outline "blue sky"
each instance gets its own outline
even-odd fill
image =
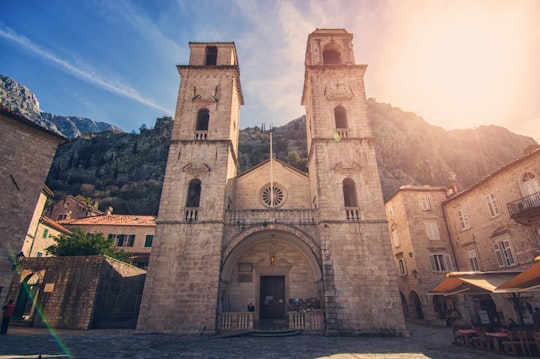
[[[466,128],[495,124],[540,141],[540,48],[540,1],[530,0],[380,0],[334,1],[322,0],[275,1],[267,0],[176,0],[76,0],[2,0],[0,15],[0,72],[27,86],[38,97],[42,111],[65,115],[76,115],[114,124],[129,132],[136,130],[144,124],[151,128],[157,117],[174,114],[180,79],[175,65],[188,63],[190,41],[234,41],[237,47],[245,104],[241,110],[241,128],[265,123],[279,126],[305,113],[300,101],[303,82],[305,46],[308,34],[318,28],[344,28],[353,34],[356,64],[368,64],[366,83],[367,96],[422,116],[427,122],[448,129]]]

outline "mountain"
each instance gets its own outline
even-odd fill
[[[368,114],[372,127],[384,199],[388,199],[404,184],[446,186],[455,181],[461,189],[468,188],[490,173],[522,155],[525,148],[536,143],[533,138],[515,134],[502,127],[494,126],[482,126],[472,129],[446,131],[440,127],[431,125],[421,117],[396,107],[368,99]],[[141,129],[140,134],[117,132],[112,124],[101,127],[89,119],[84,128],[85,121],[77,117],[68,117],[77,127],[69,136],[74,139],[59,147],[46,182],[55,194],[55,200],[68,195],[82,195],[98,201],[102,210],[112,205],[115,213],[124,214],[157,215],[173,122],[171,117],[158,118],[154,127]],[[273,151],[275,156],[302,171],[306,171],[306,138],[305,117],[301,116],[282,126],[273,128]],[[240,130],[238,159],[240,173],[269,158],[269,132],[263,125]],[[25,86],[16,88],[18,100],[7,98],[1,93],[3,101],[21,106],[18,111],[29,116],[40,114],[39,119],[44,121],[55,117],[39,111],[39,102]],[[58,122],[57,128],[66,128]]]
[[[454,181],[463,189],[468,188],[490,173],[522,155],[525,148],[538,143],[533,138],[515,134],[502,127],[492,125],[469,129],[447,131],[440,127],[428,124],[424,119],[411,112],[405,112],[398,108],[368,99],[368,115],[372,124],[384,198],[387,199],[403,185],[408,184],[445,186]]]
[[[40,109],[39,102],[34,94],[28,88],[9,77],[4,75],[0,75],[0,104],[5,105],[13,111],[20,114],[53,132],[60,134],[70,139],[73,139],[87,133],[94,133],[107,131],[120,132],[124,132],[116,126],[102,122],[96,122],[87,118],[75,116],[64,116],[43,112]]]

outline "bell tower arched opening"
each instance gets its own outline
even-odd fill
[[[328,49],[323,50],[323,63],[326,65],[330,64],[331,65],[336,64],[340,64],[342,63],[341,56],[340,52],[332,48]]]

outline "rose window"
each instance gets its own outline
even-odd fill
[[[284,199],[284,193],[279,187],[273,186],[268,186],[263,190],[262,195],[262,200],[265,205],[269,207],[276,207],[282,204],[282,203]]]

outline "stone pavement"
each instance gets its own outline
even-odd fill
[[[67,330],[55,330],[51,332],[45,329],[11,327],[6,335],[0,335],[0,358],[45,358],[94,358],[242,358],[347,359],[351,358],[388,359],[420,359],[507,358],[507,356],[451,344],[453,338],[449,328],[431,327],[407,323],[410,333],[409,337],[392,338],[371,336],[353,337],[330,337],[304,334],[290,337],[231,337],[227,338],[202,336],[178,336],[142,333],[134,330],[91,330],[87,331]]]

